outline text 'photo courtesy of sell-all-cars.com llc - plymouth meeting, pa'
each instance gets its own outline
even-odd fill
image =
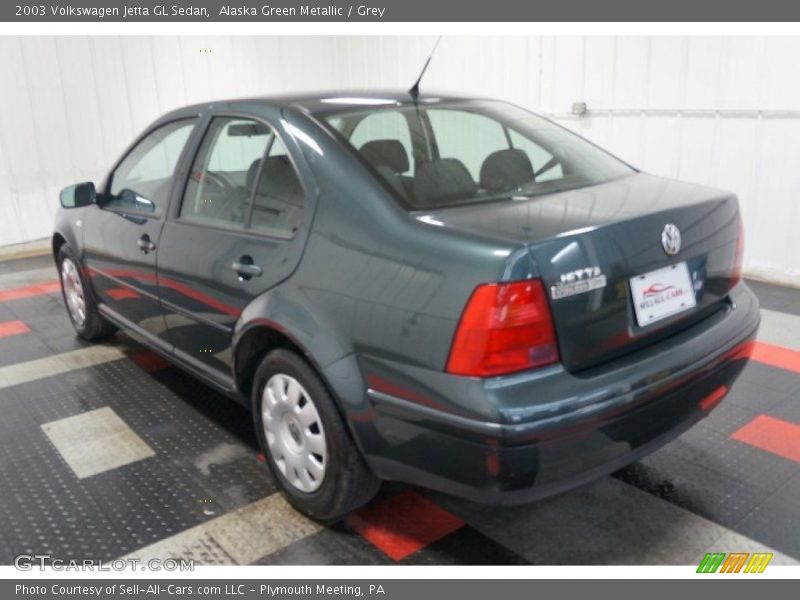
[[[741,279],[743,234],[737,199],[731,193],[643,174],[584,139],[526,110],[498,101],[407,92],[335,93],[225,101],[185,107],[160,118],[133,143],[101,184],[82,183],[63,190],[52,243],[70,319],[81,338],[97,340],[120,328],[251,411],[268,466],[289,501],[304,514],[329,523],[371,500],[383,480],[403,481],[489,504],[517,504],[554,494],[621,468],[675,438],[720,403],[749,358],[759,321],[758,301]]]

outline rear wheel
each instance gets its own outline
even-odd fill
[[[96,301],[82,271],[78,260],[69,246],[65,244],[60,247],[57,257],[61,284],[62,294],[68,315],[77,333],[81,338],[91,341],[99,340],[112,334],[116,331],[116,327],[107,321],[98,313]]]
[[[271,352],[263,359],[255,374],[253,389],[254,418],[259,440],[271,471],[290,503],[306,515],[323,522],[333,522],[369,501],[377,493],[381,482],[370,473],[351,438],[325,385],[307,362],[295,353],[282,348]]]

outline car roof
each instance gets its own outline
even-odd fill
[[[271,102],[280,102],[300,107],[309,112],[314,114],[327,112],[355,110],[384,105],[412,105],[416,103],[429,103],[447,101],[462,101],[475,99],[451,94],[427,93],[420,93],[416,99],[406,90],[402,91],[392,90],[353,90],[345,91],[339,90],[319,93],[291,95],[264,99]]]
[[[244,104],[262,103],[274,106],[293,106],[312,114],[321,114],[362,109],[384,105],[402,106],[406,105],[475,100],[479,98],[454,95],[449,93],[420,93],[416,100],[408,91],[388,90],[334,90],[267,96],[261,96],[222,100],[194,105],[178,109],[180,112],[201,111],[222,104],[229,106]]]

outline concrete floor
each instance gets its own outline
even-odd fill
[[[207,564],[697,564],[706,552],[774,552],[773,564],[797,564],[800,549],[800,291],[752,283],[762,303],[764,318],[755,357],[729,395],[710,417],[661,450],[606,478],[561,496],[512,509],[486,507],[402,485],[387,484],[375,502],[331,528],[323,528],[293,511],[279,495],[258,451],[249,414],[122,334],[99,346],[76,339],[64,310],[49,256],[0,263],[0,403],[4,410],[0,426],[0,481],[0,564],[11,564],[15,555],[48,553],[63,559],[110,559],[122,556],[186,557]]]

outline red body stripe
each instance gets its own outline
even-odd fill
[[[142,297],[136,292],[128,288],[121,287],[107,290],[106,293],[113,299],[117,301],[128,299],[136,299]]]
[[[0,338],[3,338],[26,333],[30,331],[27,325],[22,320],[13,320],[15,321],[0,322]]]
[[[56,293],[60,291],[60,284],[57,280],[37,284],[14,288],[0,290],[0,302],[4,302],[46,294]]]
[[[167,287],[188,298],[195,300],[220,312],[234,316],[238,316],[241,311],[236,307],[220,301],[213,297],[180,282],[167,278],[163,276],[157,277],[155,272],[114,269],[110,269],[105,271],[94,271],[95,273],[123,279],[132,279],[138,282],[142,282],[155,283],[159,286]]]
[[[796,462],[800,462],[800,425],[767,415],[760,415],[732,434],[730,438],[745,443]]]
[[[357,532],[392,559],[398,561],[462,527],[464,522],[421,495],[409,490],[372,503],[357,513],[348,517],[347,521]]]

